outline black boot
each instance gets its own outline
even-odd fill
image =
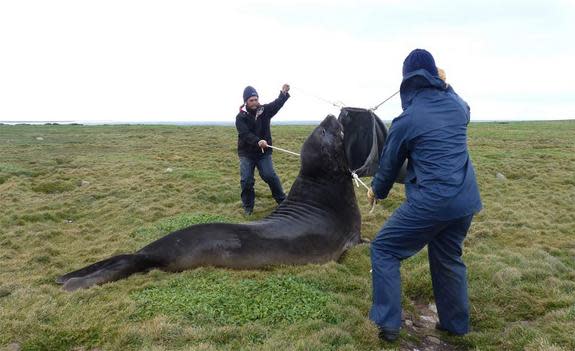
[[[378,335],[380,339],[385,341],[388,342],[393,342],[397,340],[399,336],[399,330],[393,330],[380,328],[379,330],[379,334]]]
[[[461,336],[465,334],[460,334],[454,333],[450,331],[445,328],[438,322],[435,325],[435,329],[442,332],[446,332],[448,335],[455,336]]]

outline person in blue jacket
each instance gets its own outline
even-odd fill
[[[403,64],[403,78],[400,89],[403,113],[392,121],[378,169],[374,176],[368,196],[370,201],[386,198],[404,161],[408,160],[405,184],[406,199],[387,221],[371,244],[371,254],[373,289],[373,302],[369,317],[379,327],[379,337],[390,342],[398,339],[401,323],[401,298],[400,261],[413,256],[427,244],[433,290],[439,318],[436,328],[459,336],[469,332],[469,314],[466,267],[461,257],[463,243],[474,215],[481,210],[482,206],[474,169],[467,149],[467,126],[470,120],[470,107],[440,78],[433,56],[426,50],[416,49],[407,56]]]
[[[235,123],[238,134],[238,144],[237,148],[240,161],[240,172],[241,198],[245,214],[249,216],[253,211],[255,199],[254,184],[254,173],[256,166],[261,177],[268,185],[276,202],[281,203],[286,197],[282,187],[281,182],[273,167],[272,156],[272,149],[267,146],[272,145],[270,122],[272,117],[276,115],[290,96],[289,91],[290,85],[284,84],[278,98],[271,103],[260,105],[257,91],[249,85],[244,89],[243,96],[244,104],[240,107],[240,111],[236,117]]]

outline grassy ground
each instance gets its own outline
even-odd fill
[[[70,349],[139,350],[189,349],[198,350],[364,350],[406,348],[406,341],[417,345],[421,335],[402,332],[402,344],[379,344],[375,329],[366,318],[371,299],[369,248],[363,244],[349,251],[340,263],[295,267],[276,267],[261,271],[233,271],[208,267],[173,275],[157,271],[91,289],[66,294],[53,281],[58,275],[115,254],[131,251],[173,230],[190,224],[217,221],[244,222],[239,199],[238,161],[235,152],[235,129],[224,127],[125,126],[0,126],[0,348],[15,342],[24,350],[66,350]],[[463,349],[498,350],[575,350],[575,122],[550,122],[546,123],[475,124],[470,127],[470,147],[478,175],[485,209],[476,217],[465,245],[465,259],[468,265],[473,332],[464,338],[441,337],[444,341]],[[433,300],[426,255],[424,251],[402,265],[404,304],[407,315],[417,315],[417,306]],[[403,199],[403,186],[395,186],[389,199],[371,216],[362,191],[357,193],[363,216],[362,235],[371,238]],[[275,144],[296,151],[312,129],[310,126],[274,126]],[[297,175],[300,163],[293,156],[275,153],[275,166],[287,190]],[[264,217],[275,205],[264,182],[256,180],[257,199],[254,219]],[[507,180],[497,180],[497,172],[504,174]]]

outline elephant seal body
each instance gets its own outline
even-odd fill
[[[173,232],[151,243],[135,253],[115,256],[59,277],[56,282],[64,285],[65,290],[71,291],[124,278],[134,273],[147,271],[156,268],[168,271],[180,271],[201,266],[209,266],[250,269],[273,265],[291,265],[313,263],[322,263],[338,259],[346,249],[361,242],[360,232],[361,218],[347,164],[343,142],[342,125],[332,116],[328,116],[311,134],[302,147],[300,172],[287,197],[273,213],[261,220],[243,224],[215,223],[195,225]]]

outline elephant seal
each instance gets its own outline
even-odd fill
[[[314,130],[302,146],[300,171],[286,199],[268,216],[261,220],[242,224],[218,223],[194,225],[171,233],[153,242],[132,254],[125,254],[112,257],[59,277],[56,282],[63,285],[64,290],[71,291],[121,279],[138,272],[146,272],[153,269],[175,272],[202,266],[228,267],[238,269],[255,269],[272,265],[294,265],[312,263],[323,263],[337,259],[349,248],[361,242],[360,230],[361,216],[357,203],[344,149],[342,126],[333,115],[329,115]]]

